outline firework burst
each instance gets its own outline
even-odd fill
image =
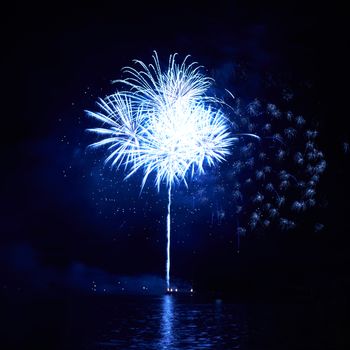
[[[93,148],[106,146],[108,153],[105,162],[117,167],[125,166],[126,178],[143,169],[142,189],[151,173],[155,174],[155,184],[159,192],[161,183],[165,183],[168,189],[167,246],[166,281],[168,289],[170,285],[170,262],[171,190],[174,183],[186,182],[187,175],[202,174],[205,170],[205,166],[212,166],[219,162],[223,161],[230,152],[230,147],[237,138],[229,133],[230,123],[221,109],[222,105],[219,100],[206,94],[213,80],[201,73],[201,67],[195,62],[188,64],[189,56],[185,58],[181,64],[176,63],[176,55],[170,55],[168,68],[162,71],[156,51],[153,56],[153,64],[148,65],[138,60],[134,61],[140,69],[129,67],[122,69],[128,77],[115,81],[128,87],[98,101],[99,112],[93,112],[87,111],[87,114],[103,123],[101,127],[88,130],[99,135],[102,139],[92,144]]]

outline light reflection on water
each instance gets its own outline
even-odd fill
[[[147,301],[130,301],[117,306],[114,318],[103,332],[100,341],[96,343],[95,349],[171,349],[176,350],[181,349],[240,349],[246,336],[244,311],[240,305],[227,305],[218,300],[208,303],[200,303],[194,302],[190,299],[183,299],[170,295],[166,295],[160,298],[151,299]]]
[[[174,326],[174,303],[172,295],[165,295],[163,299],[162,306],[162,316],[161,320],[162,320],[160,327],[161,327],[161,333],[160,344],[159,344],[161,349],[168,349],[174,342],[174,332],[173,334]]]

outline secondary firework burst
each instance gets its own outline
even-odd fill
[[[172,189],[174,185],[182,182],[187,186],[186,179],[196,174],[203,174],[206,167],[210,167],[222,161],[229,155],[231,145],[238,138],[230,133],[230,123],[223,111],[222,104],[219,100],[208,94],[213,80],[202,73],[202,67],[195,62],[189,63],[189,55],[179,65],[176,61],[176,54],[170,56],[167,68],[163,71],[156,52],[154,52],[152,64],[146,65],[143,61],[135,60],[136,68],[130,67],[123,68],[126,78],[116,81],[122,89],[98,101],[99,112],[87,111],[88,116],[95,118],[102,123],[101,127],[88,130],[97,134],[102,138],[90,146],[94,148],[104,146],[108,149],[105,162],[117,168],[123,167],[127,178],[139,171],[143,171],[141,190],[152,173],[159,192],[162,182],[168,188],[167,238],[166,283],[169,291],[170,285],[170,254],[171,208]]]

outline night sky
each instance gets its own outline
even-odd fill
[[[290,217],[296,228],[284,230],[278,222],[266,228],[249,229],[249,219],[255,210],[253,196],[260,191],[256,170],[266,164],[262,162],[236,175],[232,173],[233,164],[242,159],[242,147],[247,145],[243,139],[234,147],[232,156],[225,163],[190,181],[188,190],[184,185],[176,186],[173,199],[172,275],[177,279],[198,289],[245,295],[281,295],[291,290],[313,288],[321,293],[326,288],[345,294],[349,287],[348,265],[349,259],[349,159],[348,99],[349,61],[346,11],[334,3],[324,5],[319,2],[244,3],[216,1],[202,6],[176,3],[170,7],[148,3],[141,6],[133,3],[121,7],[100,2],[96,5],[63,5],[59,2],[42,5],[14,5],[2,12],[2,98],[1,183],[0,287],[4,293],[75,291],[90,294],[97,280],[96,293],[120,291],[127,281],[129,290],[141,292],[143,285],[153,291],[161,285],[165,266],[165,226],[167,195],[165,186],[158,192],[150,181],[140,195],[141,173],[124,182],[124,173],[103,165],[104,151],[86,149],[97,138],[84,130],[99,125],[85,115],[84,110],[96,110],[96,100],[115,91],[110,81],[121,77],[121,68],[137,58],[150,63],[153,50],[157,50],[161,61],[166,64],[169,55],[177,51],[182,60],[188,53],[206,69],[207,74],[215,78],[215,94],[220,95],[228,88],[235,96],[231,120],[241,125],[240,107],[247,113],[248,104],[258,99],[262,112],[257,123],[260,132],[273,113],[273,104],[282,111],[292,111],[295,116],[302,115],[310,129],[318,131],[317,148],[323,152],[327,167],[318,182],[315,207],[302,213],[286,208],[281,217]],[[231,195],[238,185],[244,196],[242,214],[238,214]],[[294,167],[287,161],[270,163],[273,168],[294,173]],[[293,155],[307,142],[300,137],[287,144]],[[285,196],[297,200],[300,193],[293,187]],[[247,178],[252,178],[253,188],[248,191],[242,185]],[[276,131],[283,133],[286,127],[282,122],[275,122]],[[237,237],[237,227],[247,227],[246,234]],[[260,146],[254,144],[253,157],[261,153]],[[268,144],[263,144],[264,150],[275,152]]]

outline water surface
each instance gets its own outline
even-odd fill
[[[321,350],[326,349],[346,349],[348,344],[347,325],[348,316],[342,305],[315,302],[295,303],[235,303],[213,298],[203,299],[193,296],[175,296],[165,295],[157,297],[146,296],[110,297],[88,297],[42,298],[15,298],[4,304],[1,315],[5,339],[1,344],[1,349],[43,348],[52,350],[57,349],[63,350],[72,349],[76,350],[131,349],[171,349],[175,350],[200,349],[282,350],[289,349]]]

